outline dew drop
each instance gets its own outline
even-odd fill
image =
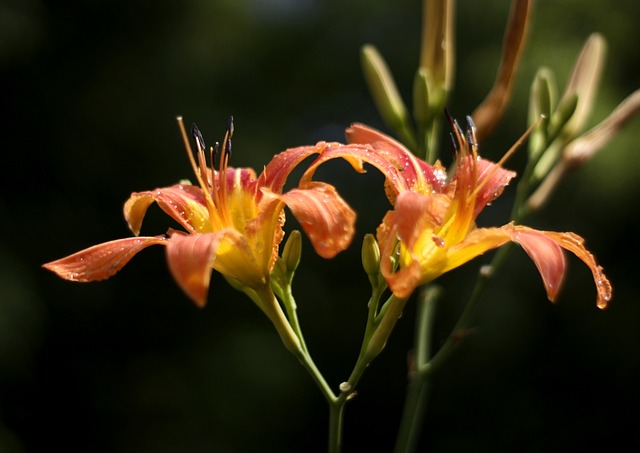
[[[432,238],[433,242],[435,243],[437,247],[441,248],[445,247],[445,240],[440,237],[436,235],[433,235]]]

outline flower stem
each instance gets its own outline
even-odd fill
[[[415,352],[415,368],[410,370],[406,397],[395,449],[396,453],[414,450],[418,440],[428,397],[430,393],[430,382],[428,374],[422,370],[428,369],[428,362],[431,356],[432,331],[435,318],[436,305],[442,291],[440,287],[435,285],[423,287],[418,302],[418,309],[416,323]]]
[[[346,399],[338,403],[337,401],[330,405],[329,428],[329,444],[328,453],[341,453],[342,445],[343,416]]]

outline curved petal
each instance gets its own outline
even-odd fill
[[[364,160],[378,168],[390,181],[396,188],[397,192],[408,189],[429,193],[433,190],[439,191],[443,188],[446,181],[446,174],[441,168],[433,167],[413,155],[404,145],[379,131],[363,124],[354,123],[346,131],[347,141],[351,144],[370,144],[380,156],[396,168],[402,179],[395,181],[392,174],[387,172],[373,161],[367,160],[366,155]]]
[[[115,274],[123,267],[140,251],[149,246],[158,244],[165,245],[168,241],[163,237],[135,237],[116,240],[96,245],[61,259],[43,265],[43,267],[55,273],[60,277],[68,280],[82,282],[100,281],[108,278]]]
[[[478,192],[477,190],[474,211],[474,218],[478,216],[481,211],[490,203],[500,196],[512,178],[516,176],[515,172],[508,170],[493,162],[483,159],[478,159],[477,163],[478,181]]]
[[[514,226],[514,240],[522,246],[535,263],[543,279],[550,300],[554,300],[559,289],[565,269],[564,258],[561,247],[573,253],[585,263],[591,271],[598,291],[597,304],[598,308],[605,308],[612,297],[612,287],[601,266],[597,265],[594,257],[584,246],[584,239],[573,233],[567,233],[539,231],[522,226]]]
[[[284,209],[284,203],[279,196],[271,192],[267,188],[262,189],[263,196],[257,208],[258,215],[246,223],[244,231],[258,265],[266,274],[270,273],[278,256],[279,245],[284,236],[284,232],[282,228],[285,220]]]
[[[158,203],[159,207],[188,231],[193,233],[211,232],[211,224],[209,215],[202,190],[198,187],[186,184],[181,184],[158,189],[151,191],[132,193],[124,206],[124,215],[131,230],[135,235],[139,234],[142,222],[148,208],[154,201]]]
[[[433,279],[451,270],[460,266],[490,250],[494,249],[512,240],[510,235],[504,228],[481,228],[475,229],[469,233],[463,241],[448,248],[446,252],[441,258],[442,262],[428,270],[435,274],[429,276],[429,280]]]
[[[292,212],[309,238],[316,252],[324,258],[331,258],[348,247],[352,240],[355,229],[355,222],[356,214],[338,194],[334,187],[328,184],[319,182],[310,182],[300,188],[291,190],[280,197]]]
[[[395,206],[397,227],[397,232],[403,243],[410,250],[412,250],[421,236],[426,232],[431,232],[442,224],[450,202],[449,198],[444,195],[437,194],[429,196],[424,195],[413,192],[404,192],[399,195]]]
[[[398,256],[395,252],[398,246],[397,235],[396,212],[391,211],[386,214],[384,219],[377,232],[377,240],[381,247],[381,254],[380,271],[392,292],[401,298],[405,298],[409,297],[415,288],[422,283],[422,275],[420,263],[417,259],[413,258],[405,265],[401,267],[394,272],[394,260],[392,258]]]
[[[242,236],[235,230],[229,228],[212,233],[190,235],[174,232],[167,244],[167,258],[169,268],[174,278],[182,289],[198,306],[202,307],[206,304],[206,300],[212,267],[224,275],[231,277],[247,286],[252,287],[263,281],[264,277],[258,270],[250,250]]]
[[[267,187],[272,191],[276,193],[281,193],[288,177],[292,170],[305,159],[314,154],[319,154],[329,145],[325,142],[320,142],[313,146],[305,146],[288,149],[274,156],[270,162],[265,167],[258,180],[258,188]]]
[[[535,264],[542,278],[550,301],[555,301],[555,300],[563,282],[566,269],[566,262],[564,254],[561,247],[552,239],[547,236],[543,232],[521,227],[517,227],[517,231],[513,234],[513,240],[519,243]]]

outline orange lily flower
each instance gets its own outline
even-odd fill
[[[359,172],[364,171],[363,161],[373,165],[386,176],[386,192],[394,208],[387,213],[377,231],[382,256],[381,271],[391,290],[400,298],[407,298],[417,286],[424,284],[488,251],[511,241],[520,244],[533,261],[541,275],[549,300],[555,301],[562,284],[566,269],[566,261],[562,249],[568,250],[585,262],[592,272],[597,289],[597,307],[604,308],[612,297],[611,285],[592,255],[583,245],[584,240],[576,234],[542,231],[511,223],[498,228],[477,228],[475,221],[480,212],[502,193],[503,189],[516,174],[502,166],[479,157],[473,124],[469,118],[470,126],[466,136],[456,122],[452,122],[457,144],[457,170],[449,182],[443,167],[438,161],[433,167],[417,158],[400,143],[378,131],[361,124],[354,124],[346,131],[349,143],[363,145],[338,148],[325,153],[314,163],[314,167],[326,160],[338,157],[344,158]]]
[[[180,224],[187,232],[169,230],[167,236],[139,237],[121,239],[97,245],[43,266],[68,280],[84,282],[102,280],[114,275],[140,251],[151,245],[165,245],[170,272],[181,288],[199,306],[205,306],[212,268],[246,287],[257,291],[268,287],[269,277],[278,253],[278,247],[283,238],[284,206],[288,206],[310,239],[317,253],[329,259],[348,247],[354,233],[355,214],[331,185],[310,180],[283,194],[283,187],[291,171],[307,157],[341,145],[321,142],[316,145],[289,149],[275,156],[258,178],[252,169],[228,167],[234,125],[230,122],[221,150],[210,148],[211,167],[207,165],[204,140],[195,126],[192,130],[197,146],[197,165],[180,117],[179,125],[199,186],[184,183],[149,191],[133,193],[124,206],[124,215],[132,232],[137,236],[147,209],[154,201],[166,213]],[[213,167],[216,155],[219,161],[218,169]]]

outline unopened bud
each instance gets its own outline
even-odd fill
[[[362,261],[363,267],[368,276],[377,278],[380,271],[380,253],[378,244],[375,238],[372,234],[365,234],[362,247]]]
[[[567,135],[570,133],[566,130],[566,126],[575,114],[580,101],[577,94],[575,92],[573,95],[567,96],[562,99],[556,109],[551,116],[548,133],[550,142],[560,133]]]
[[[617,134],[640,110],[640,90],[637,90],[630,95],[604,120],[592,129],[580,137],[571,142],[565,149],[563,154],[563,158],[571,168],[582,165],[592,158],[594,154],[607,144],[610,140],[614,138]]]
[[[417,123],[421,125],[425,128],[430,120],[432,109],[430,108],[429,87],[429,78],[428,71],[424,68],[419,68],[414,79],[413,92],[413,107],[414,117]]]
[[[300,262],[302,246],[301,233],[297,230],[292,230],[285,244],[282,255],[282,259],[285,265],[287,273],[292,274],[297,268]]]
[[[554,141],[558,134],[563,132],[564,127],[575,111],[578,101],[577,96],[574,96],[563,99],[551,118],[549,124],[547,139],[548,146],[544,151],[536,165],[533,172],[533,180],[537,181],[541,181],[548,175],[561,159],[564,143],[560,143],[560,140]]]
[[[395,82],[387,65],[383,58],[376,48],[372,45],[366,45],[362,47],[361,56],[361,60],[364,76],[375,104],[380,114],[387,125],[398,133],[402,135],[404,140],[408,142],[407,145],[411,148],[415,148],[415,139],[410,131],[410,125],[408,111],[400,95]]]
[[[573,95],[578,95],[578,104],[574,114],[564,128],[563,133],[568,135],[570,139],[582,132],[593,106],[606,56],[606,42],[603,36],[597,33],[593,33],[586,41],[575,64],[568,84],[564,94],[563,99]]]
[[[372,288],[373,289],[379,289],[381,284],[384,284],[385,281],[380,272],[380,253],[379,246],[375,238],[372,234],[366,234],[363,240],[362,251],[362,260],[363,268],[367,275]]]
[[[549,121],[552,107],[555,101],[555,84],[553,78],[553,73],[547,68],[539,68],[530,89],[529,114],[528,123],[533,124],[540,121],[529,137],[529,158],[536,161],[546,146]]]

